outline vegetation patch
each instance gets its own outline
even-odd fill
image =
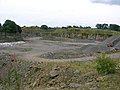
[[[102,55],[102,56],[97,57],[96,61],[97,63],[97,69],[98,73],[102,74],[106,74],[115,73],[116,68],[117,64],[115,60],[105,56],[106,55]]]
[[[51,90],[76,90],[74,89],[81,90],[104,90],[115,90],[120,89],[120,67],[120,60],[117,60],[118,66],[116,69],[116,72],[113,74],[105,75],[101,75],[97,73],[96,69],[96,65],[97,65],[96,61],[85,61],[77,62],[79,61],[63,62],[33,62],[22,60],[16,60],[14,55],[2,54],[0,55],[4,56],[0,58],[0,89],[2,88],[6,90],[42,90],[40,89],[47,90],[53,89]],[[8,56],[8,58],[5,57]]]

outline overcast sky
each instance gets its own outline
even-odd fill
[[[37,25],[39,26],[43,24],[47,24],[49,26],[58,26],[75,25],[90,26],[94,27],[96,24],[97,23],[115,23],[120,25],[120,0],[0,0],[0,21],[3,25],[3,22],[7,19],[13,20],[14,21],[18,24],[22,26],[24,25],[28,26],[33,25]]]

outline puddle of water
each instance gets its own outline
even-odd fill
[[[26,42],[22,41],[17,41],[19,42],[10,42],[0,43],[0,46],[4,46],[4,47],[17,45],[20,44],[24,44]]]

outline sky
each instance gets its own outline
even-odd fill
[[[81,26],[79,25],[85,26],[89,26],[93,27],[98,23],[106,23],[110,24],[111,23],[120,25],[120,0],[0,0],[0,23],[2,23],[2,24],[8,19],[14,21],[19,25],[24,26],[36,26],[34,25],[40,26],[44,24],[49,25],[47,26],[52,26],[56,27],[59,26],[76,25]]]

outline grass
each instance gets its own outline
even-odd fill
[[[81,33],[88,34],[99,34],[106,35],[104,34],[109,35],[117,35],[115,34],[119,35],[120,33],[120,32],[109,30],[96,29],[92,28],[93,29],[57,29],[52,33],[77,33],[81,34],[79,33],[83,34]]]
[[[6,62],[1,62],[6,64],[3,66],[2,65],[0,77],[1,83],[0,83],[3,87],[4,90],[20,90],[21,84],[20,86],[21,82],[18,70],[19,69],[16,62],[15,63],[16,59],[14,55],[11,55],[10,57],[11,59]]]
[[[48,33],[46,32],[53,33],[79,33],[92,34],[106,34],[110,35],[108,34],[112,35],[110,34],[114,35],[118,34],[119,36],[120,32],[115,31],[111,30],[107,30],[109,29],[105,30],[93,28],[85,29],[79,28],[75,29],[77,28],[69,28],[65,29],[57,28],[55,29],[49,29],[45,32]],[[32,31],[38,31],[43,32],[43,30],[37,27],[32,27],[34,28],[28,27],[22,28],[24,33],[24,31],[29,31],[27,32]]]
[[[92,61],[85,61],[87,62],[83,61],[80,62],[76,61],[70,61],[72,62],[68,62],[72,67],[77,68],[82,72],[85,73],[93,71],[95,71],[96,66],[96,62]]]

